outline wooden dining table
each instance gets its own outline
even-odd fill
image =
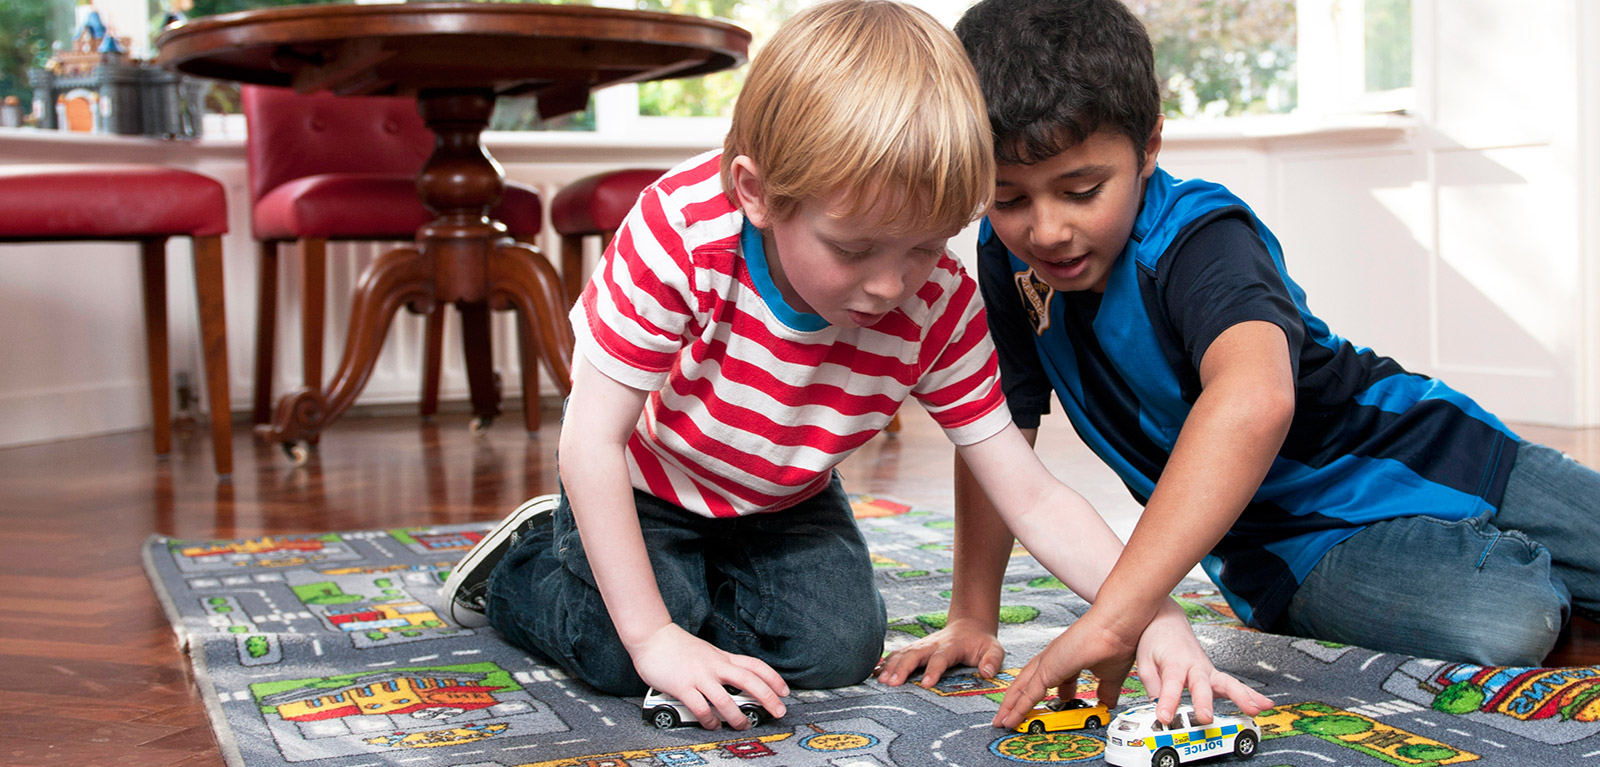
[[[516,310],[521,363],[526,371],[541,363],[564,391],[569,391],[573,338],[560,283],[552,264],[532,245],[513,241],[489,213],[504,191],[504,173],[480,140],[499,96],[535,96],[540,117],[548,118],[584,109],[592,91],[609,85],[697,76],[738,66],[747,60],[750,32],[727,22],[683,15],[583,6],[524,3],[408,3],[404,4],[287,6],[204,17],[170,26],[157,37],[159,63],[193,76],[347,96],[404,95],[416,97],[421,115],[437,137],[435,149],[418,174],[419,196],[436,218],[417,232],[416,243],[384,253],[362,272],[351,303],[351,320],[341,361],[325,392],[305,387],[285,394],[258,433],[303,462],[308,444],[352,405],[370,376],[393,317],[403,307],[423,314],[448,301],[467,311]],[[498,413],[498,396],[486,348],[468,349],[467,373],[473,408],[481,425]],[[537,378],[523,375],[526,427],[538,428]]]

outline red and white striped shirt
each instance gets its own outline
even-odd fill
[[[823,489],[833,467],[884,427],[907,396],[915,396],[956,444],[971,444],[995,435],[1010,422],[976,284],[947,251],[916,295],[869,328],[841,328],[816,321],[820,329],[799,331],[782,322],[757,289],[751,269],[764,274],[766,263],[748,264],[740,246],[745,220],[719,183],[719,151],[689,159],[646,190],[616,235],[571,316],[579,353],[602,373],[627,386],[651,392],[627,451],[632,486],[699,514],[721,517],[780,510]]]

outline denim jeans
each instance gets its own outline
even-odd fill
[[[797,689],[854,685],[867,677],[881,656],[887,621],[867,548],[836,473],[827,489],[787,510],[719,520],[694,514],[646,493],[635,491],[635,502],[657,585],[674,623],[725,651],[761,658]],[[486,611],[490,624],[511,643],[546,657],[589,684],[612,695],[639,696],[646,690],[618,636],[590,570],[585,547],[605,543],[581,540],[564,492],[551,524],[522,535],[491,573]]]
[[[1539,665],[1552,648],[1571,610],[1600,616],[1600,475],[1547,446],[1522,441],[1499,512],[1454,522],[1425,516],[1398,518],[1374,524],[1332,549],[1300,585],[1281,624],[1288,633],[1443,660],[1493,665]]]

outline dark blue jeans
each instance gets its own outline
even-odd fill
[[[788,510],[730,519],[715,519],[693,514],[647,493],[635,491],[635,502],[658,588],[675,624],[722,649],[764,660],[795,688],[827,688],[856,684],[868,676],[881,656],[887,623],[884,603],[876,588],[870,557],[836,473],[828,488]],[[576,677],[609,694],[635,696],[646,690],[618,636],[590,570],[584,547],[605,542],[581,540],[564,492],[551,524],[521,537],[491,573],[486,611],[490,624],[511,643],[550,659]]]
[[[1492,665],[1539,665],[1552,648],[1571,610],[1600,616],[1600,475],[1550,447],[1522,442],[1499,511],[1455,522],[1419,515],[1375,523],[1334,548],[1315,566],[1291,600],[1285,623],[1289,633],[1432,658]]]

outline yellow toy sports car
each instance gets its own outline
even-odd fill
[[[1057,700],[1047,701],[1035,708],[1016,728],[1016,732],[1043,733],[1049,731],[1059,731],[1097,728],[1110,719],[1108,709],[1103,705],[1080,699]]]

